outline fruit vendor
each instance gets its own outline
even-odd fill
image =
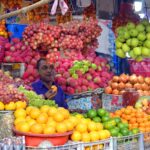
[[[54,67],[54,65],[52,64],[47,63],[46,59],[42,58],[37,62],[37,69],[39,73],[40,77],[41,78],[37,81],[33,83],[32,82],[32,87],[35,92],[40,95],[43,95],[45,99],[50,99],[55,100],[55,103],[60,107],[68,108],[66,107],[68,107],[66,102],[65,101],[65,94],[60,86],[59,86],[54,82],[56,73]]]

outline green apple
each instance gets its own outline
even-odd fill
[[[144,44],[144,46],[150,49],[150,40],[146,40]]]
[[[116,44],[116,48],[121,48],[122,47],[122,43],[121,42],[117,40],[115,43]]]
[[[146,32],[148,32],[149,34],[150,30],[150,23],[147,27],[146,25]]]
[[[146,39],[146,35],[143,33],[139,33],[137,38],[139,39],[137,40],[144,41]]]
[[[131,46],[131,39],[128,39],[126,42],[127,45],[130,46]]]
[[[119,35],[117,39],[119,41],[123,43],[124,41],[125,43],[125,38],[123,36]]]
[[[145,26],[143,24],[139,24],[136,26],[136,30],[139,32],[143,32],[145,30]]]
[[[83,73],[81,74],[85,74],[85,70],[82,68],[78,69]]]
[[[84,65],[83,68],[85,71],[86,73],[89,69],[89,67]]]
[[[150,40],[150,33],[147,33],[146,36],[147,40]]]
[[[129,32],[130,32],[130,36],[133,37],[137,37],[138,33],[139,32],[135,29],[130,29]]]
[[[125,39],[129,39],[130,38],[130,34],[127,30],[126,32],[124,32],[123,36]]]
[[[136,38],[132,38],[131,41],[131,46],[133,47],[137,47],[139,43],[138,39]]]
[[[132,49],[134,50],[133,51],[134,55],[139,56],[141,55],[141,47],[136,47]]]
[[[149,25],[149,21],[146,19],[144,19],[140,22],[145,26]]]
[[[71,75],[75,73],[75,71],[72,67],[70,70],[69,68],[69,72]]]
[[[142,47],[141,50],[142,55],[145,56],[150,56],[150,49],[146,48],[147,47]]]
[[[72,76],[74,79],[78,79],[78,75],[74,73]]]
[[[121,58],[125,58],[126,56],[123,50],[121,49],[117,49],[116,51],[116,55]]]
[[[135,28],[135,24],[131,22],[129,22],[129,24],[128,22],[126,26],[128,30],[133,29]]]
[[[122,49],[125,53],[129,51],[130,49],[130,48],[127,44],[123,44],[122,47]]]
[[[142,56],[138,56],[138,58],[137,56],[135,60],[138,62],[142,61],[143,59],[143,57]]]
[[[95,71],[97,69],[97,65],[93,63],[91,65],[91,69],[92,67]]]
[[[133,51],[133,50],[129,52],[129,56],[134,59],[137,57],[135,56]]]

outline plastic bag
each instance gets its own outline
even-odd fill
[[[91,0],[77,0],[77,6],[80,7],[87,7],[91,5]]]

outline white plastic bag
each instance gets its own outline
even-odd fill
[[[77,6],[80,7],[87,7],[91,5],[91,0],[77,0]]]

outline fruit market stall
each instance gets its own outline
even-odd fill
[[[12,34],[7,31],[5,21],[1,21],[0,26],[0,59],[1,63],[0,78],[0,148],[5,149],[16,149],[14,150],[28,149],[43,150],[41,149],[64,150],[132,150],[150,150],[150,88],[149,65],[150,50],[149,41],[150,24],[147,19],[142,20],[133,12],[132,5],[121,5],[120,16],[113,19],[113,29],[115,33],[116,39],[112,41],[113,53],[109,55],[114,57],[114,50],[119,58],[127,58],[130,64],[131,74],[124,74],[116,75],[113,66],[109,64],[113,59],[107,58],[100,54],[97,55],[96,51],[99,47],[98,37],[104,32],[94,14],[95,10],[94,2],[84,10],[83,19],[79,20],[73,18],[72,15],[71,1],[64,0],[69,10],[64,16],[57,13],[57,11],[62,11],[61,7],[56,10],[57,24],[53,25],[47,21],[50,20],[49,13],[49,5],[45,5],[27,12],[27,20],[20,20],[28,23],[22,33],[18,32],[21,38],[11,37]],[[54,65],[56,73],[55,81],[64,91],[68,105],[68,109],[58,106],[53,99],[45,99],[41,95],[37,95],[31,88],[31,83],[40,78],[36,66],[39,59],[45,57],[47,62]],[[21,1],[15,2],[12,0],[8,3],[3,0],[3,8],[8,11],[11,9],[18,9],[25,5],[27,6],[34,1],[25,2]],[[127,16],[124,11],[126,7],[129,11]],[[120,21],[122,17],[126,18],[122,21]],[[92,10],[92,14],[89,14],[90,10]],[[40,16],[41,12],[45,14]]]

